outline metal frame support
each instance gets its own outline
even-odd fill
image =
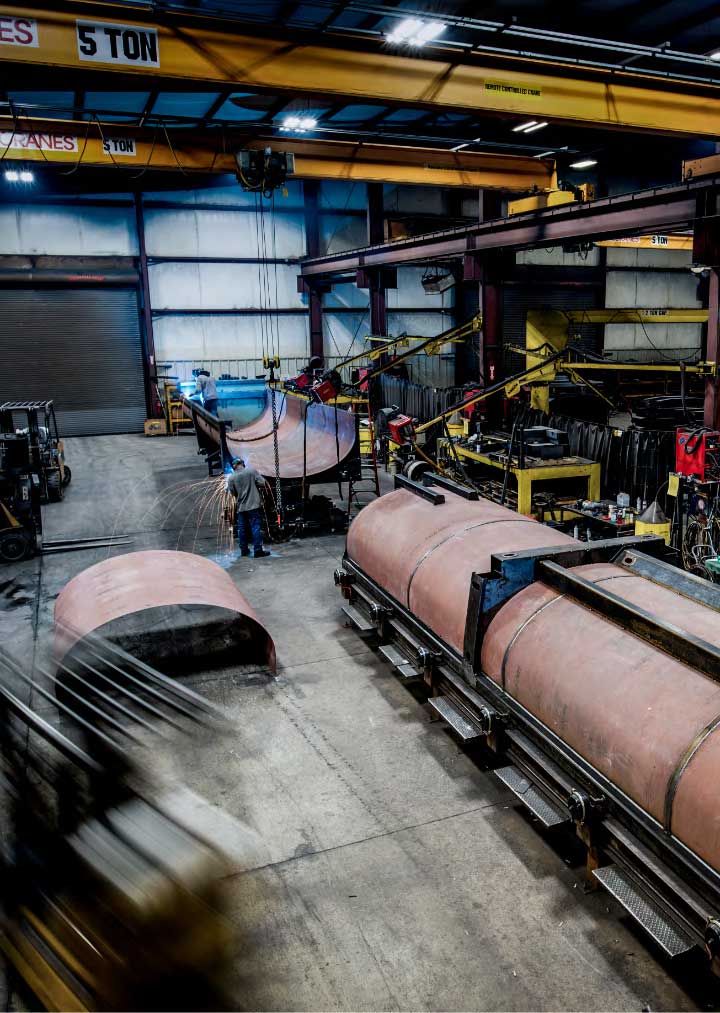
[[[463,268],[463,281],[478,283],[478,305],[483,318],[483,325],[478,338],[478,358],[483,383],[488,386],[502,377],[502,292],[498,270],[489,270],[486,257],[481,254],[475,255],[469,254],[464,257]],[[503,211],[502,196],[500,192],[480,189],[478,193],[478,221],[482,223],[502,217]],[[502,258],[504,268],[507,262],[506,258]]]
[[[370,245],[381,244],[385,241],[383,183],[368,183],[367,188],[367,227],[368,241]],[[369,287],[370,315],[370,330],[373,335],[388,335],[385,289],[384,280],[379,272],[368,273]]]
[[[719,391],[720,381],[718,377],[718,359],[720,351],[720,270],[716,265],[710,268],[708,303],[708,317],[706,347],[706,360],[715,364],[712,375],[707,377],[705,381],[704,414],[704,425],[712,429],[717,429],[720,424],[720,404]]]
[[[708,428],[717,429],[720,422],[720,378],[718,372],[718,363],[720,352],[720,232],[716,217],[717,207],[717,192],[714,186],[698,195],[696,203],[696,212],[699,219],[696,223],[693,233],[693,264],[709,269],[707,302],[708,308],[708,318],[705,343],[705,361],[715,364],[712,372],[705,380],[704,423]]]
[[[146,410],[149,418],[162,418],[163,411],[157,391],[157,387],[152,378],[156,374],[157,368],[155,354],[154,337],[146,244],[143,199],[139,192],[134,192],[134,201],[136,228],[138,243],[140,284],[139,289],[142,317],[143,365],[146,405]]]
[[[316,180],[303,180],[304,209],[304,223],[306,238],[307,256],[316,257],[320,255],[319,218],[319,191],[320,183]],[[324,360],[324,344],[322,298],[322,287],[315,284],[309,284],[303,287],[308,297],[310,357],[316,356]]]

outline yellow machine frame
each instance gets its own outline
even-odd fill
[[[511,465],[509,471],[515,478],[517,485],[517,512],[521,514],[532,515],[532,497],[534,482],[571,478],[587,478],[587,499],[595,501],[600,499],[601,466],[599,462],[593,462],[582,458],[572,457],[559,460],[540,462],[530,467],[523,468]],[[508,463],[459,445],[453,448],[453,453],[464,459],[496,469],[502,473],[506,473]]]
[[[570,340],[571,324],[640,324],[707,323],[709,310],[693,308],[617,308],[562,311],[558,310],[528,310],[526,321],[526,367],[541,367],[548,356],[565,350]],[[584,374],[600,371],[669,372],[709,373],[715,368],[715,363],[699,363],[695,365],[661,364],[635,364],[557,360],[546,363],[546,369],[532,379],[531,405],[549,414],[549,385],[561,372],[591,388],[599,396],[604,396],[585,378]]]

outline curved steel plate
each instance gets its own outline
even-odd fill
[[[356,443],[356,417],[348,411],[328,405],[316,403],[277,390],[276,399],[278,422],[277,440],[280,479],[300,479],[304,476],[316,482],[332,479],[337,471],[352,454]],[[227,448],[230,454],[241,458],[265,477],[275,477],[275,465],[271,394],[269,388],[266,392],[266,406],[261,415],[247,426],[226,431]],[[219,430],[196,412],[194,422],[212,439],[220,441]],[[191,402],[185,402],[185,414],[192,414]]]
[[[86,635],[103,629],[113,622],[151,610],[170,610],[169,615],[187,606],[206,606],[235,614],[224,626],[227,638],[237,638],[239,665],[249,660],[247,646],[249,640],[255,654],[261,655],[274,671],[276,662],[274,644],[268,632],[225,570],[210,560],[191,553],[167,550],[146,550],[109,558],[78,574],[60,592],[55,605],[55,660],[58,665],[70,649]],[[151,617],[143,632],[150,637],[156,627]]]

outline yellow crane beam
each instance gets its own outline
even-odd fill
[[[476,187],[517,191],[551,188],[557,184],[553,161],[520,156],[479,153],[450,153],[444,150],[373,144],[357,144],[309,139],[298,140],[282,137],[246,139],[236,133],[238,143],[232,144],[232,131],[223,139],[219,134],[164,131],[161,127],[139,129],[102,121],[52,120],[44,121],[26,117],[0,117],[0,154],[4,153],[3,160],[35,161],[51,163],[160,169],[193,172],[233,173],[236,169],[234,151],[243,148],[261,149],[270,144],[276,149],[295,154],[295,177],[309,179],[339,179],[456,187]]]
[[[669,234],[655,234],[609,240],[597,241],[594,246],[603,247],[640,249],[693,251],[693,235]]]
[[[267,38],[228,30],[227,23],[210,28],[176,14],[174,24],[154,22],[148,14],[129,18],[127,6],[89,3],[77,6],[81,14],[15,6],[0,7],[4,27],[2,53],[3,61],[62,69],[117,72],[129,80],[140,77],[159,87],[162,79],[265,90],[287,95],[314,94],[352,101],[368,101],[512,116],[516,115],[616,129],[632,129],[668,135],[720,137],[720,93],[717,87],[705,87],[702,95],[684,90],[681,82],[668,83],[663,91],[649,86],[640,72],[597,70],[592,78],[570,77],[566,66],[553,75],[550,62],[508,58],[501,70],[484,65],[481,55],[460,53],[451,43],[434,45],[425,58],[389,52],[381,47],[363,50]]]

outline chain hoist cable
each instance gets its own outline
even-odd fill
[[[274,384],[274,372],[271,368],[271,403],[273,430],[273,442],[275,473],[275,490],[276,508],[278,528],[282,528],[282,494],[280,478],[280,469],[278,439],[278,421],[276,401],[276,392]]]

